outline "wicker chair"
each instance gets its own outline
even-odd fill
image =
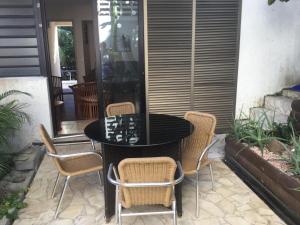
[[[76,176],[83,175],[88,173],[97,172],[100,180],[100,185],[102,185],[101,177],[102,163],[102,157],[98,154],[94,152],[86,152],[71,154],[58,154],[58,153],[52,140],[49,136],[46,130],[43,125],[40,125],[40,134],[41,138],[47,149],[47,155],[53,158],[54,163],[58,171],[58,173],[52,193],[52,198],[54,197],[56,189],[59,179],[60,175],[64,176],[65,178],[64,186],[56,209],[55,216],[56,220],[64,195],[65,191],[68,185],[70,178]],[[65,135],[63,138],[66,139]]]
[[[75,108],[75,112],[77,119],[88,119],[86,120],[93,119],[97,119],[99,114],[99,107],[97,93],[97,89],[96,82],[90,82],[88,83],[83,83],[70,86],[73,92],[74,96]]]
[[[133,103],[129,102],[121,102],[123,103],[119,103],[109,104],[106,108],[107,117],[108,116],[112,116],[124,114],[134,114],[135,112],[135,107]]]
[[[194,131],[192,135],[184,139],[183,143],[182,160],[182,164],[185,175],[196,175],[197,182],[196,191],[196,216],[199,217],[199,175],[200,169],[208,165],[210,169],[211,180],[212,184],[212,190],[214,187],[214,181],[212,167],[211,162],[208,158],[208,151],[212,145],[216,144],[216,139],[213,143],[212,140],[214,135],[216,124],[216,117],[210,114],[190,111],[185,114],[184,118],[189,121],[194,125]]]
[[[166,214],[171,214],[173,217],[173,224],[177,225],[176,203],[175,194],[174,196],[175,185],[181,182],[184,177],[182,169],[179,162],[176,164],[174,160],[168,157],[157,157],[153,158],[129,158],[121,161],[118,166],[119,177],[117,172],[113,165],[110,165],[108,175],[108,180],[116,186],[116,209],[117,223],[121,225],[122,223],[122,217]],[[147,212],[137,213],[122,213],[122,206],[125,208],[130,208],[134,206],[140,206],[142,205],[162,205],[166,207],[172,206],[172,210],[164,211]],[[181,176],[176,180],[174,180],[176,169],[177,166]],[[117,180],[112,179],[112,172]]]

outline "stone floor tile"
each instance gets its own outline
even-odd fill
[[[215,180],[215,191],[212,190],[208,168],[204,168],[201,172],[200,181],[200,215],[198,219],[195,215],[196,193],[195,179],[192,176],[184,181],[183,186],[183,217],[178,219],[178,225],[203,225],[207,224],[216,225],[225,225],[272,224],[281,225],[285,224],[282,220],[233,173],[223,162],[220,161],[213,164]],[[92,174],[71,179],[70,186],[66,191],[65,196],[58,219],[54,220],[54,213],[62,188],[63,180],[62,177],[57,188],[55,199],[51,199],[51,194],[55,179],[57,174],[52,161],[47,157],[45,157],[30,188],[25,200],[29,206],[20,211],[19,219],[16,220],[14,225],[95,225],[105,225],[104,212],[104,203],[103,186],[100,186],[97,174]],[[124,225],[162,225],[171,224],[172,216],[157,216],[133,217],[124,219]],[[112,219],[110,224],[115,224],[115,218]],[[70,151],[66,147],[63,151]]]

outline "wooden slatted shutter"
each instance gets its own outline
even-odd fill
[[[0,3],[0,77],[21,76],[37,76],[41,75],[43,70],[45,70],[45,65],[41,65],[40,55],[45,53],[41,51],[41,44],[39,36],[39,26],[37,22],[39,18],[39,11],[37,8],[37,4],[36,0],[1,0]]]
[[[237,71],[239,43],[239,34],[240,0],[197,0],[196,9],[195,50],[194,90],[194,110],[211,113],[215,114],[218,120],[217,127],[220,132],[227,131],[234,116],[236,93]]]
[[[148,103],[149,111],[153,113],[164,113],[179,116],[183,116],[186,111],[193,110],[212,113],[216,115],[218,120],[217,127],[218,132],[225,132],[230,128],[230,124],[235,112],[236,87],[239,44],[240,14],[240,0],[196,0],[193,12],[193,0],[188,0],[184,1],[180,0],[171,1],[167,0],[148,0],[147,6],[148,20],[148,65]],[[192,27],[193,17],[195,26]]]
[[[148,0],[147,6],[148,20],[148,82],[148,97],[149,111],[152,113],[163,113],[172,115],[183,116],[184,112],[190,109],[191,104],[190,99],[191,93],[190,89],[191,83],[191,50],[192,28],[192,0]]]

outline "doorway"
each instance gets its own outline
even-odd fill
[[[72,0],[45,0],[45,16],[47,27],[48,43],[51,68],[52,96],[53,101],[52,108],[55,115],[53,123],[56,128],[53,132],[57,135],[61,135],[82,133],[85,125],[98,118],[98,113],[90,113],[95,111],[95,105],[98,106],[95,71],[96,63],[93,24],[93,14],[92,1]],[[90,99],[91,95],[95,101],[85,105],[84,99]]]
[[[71,26],[74,37],[73,39],[75,52],[75,80],[72,75],[66,77],[62,72],[61,66],[61,78],[68,77],[70,81],[77,80],[76,84],[71,85],[73,104],[75,115],[75,120],[70,120],[64,119],[65,106],[71,109],[67,103],[69,95],[63,91],[62,97],[58,100],[63,102],[61,107],[54,102],[52,111],[55,111],[56,122],[58,129],[54,132],[59,135],[69,134],[82,133],[85,126],[92,121],[97,119],[105,114],[105,108],[108,104],[129,101],[135,104],[137,113],[145,112],[145,87],[143,33],[143,3],[139,0],[122,1],[108,0],[45,0],[45,12],[46,24],[50,27],[53,21],[72,23],[67,26],[68,32],[71,32]],[[61,89],[67,89],[66,85],[61,82]],[[56,69],[52,69],[52,75],[55,74]],[[50,52],[52,44],[48,43]]]

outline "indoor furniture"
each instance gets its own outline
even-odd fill
[[[97,119],[99,115],[99,103],[97,93],[97,89],[96,82],[89,82],[87,83],[82,83],[70,86],[73,92],[74,96],[75,111],[76,117],[79,120],[84,120]]]

